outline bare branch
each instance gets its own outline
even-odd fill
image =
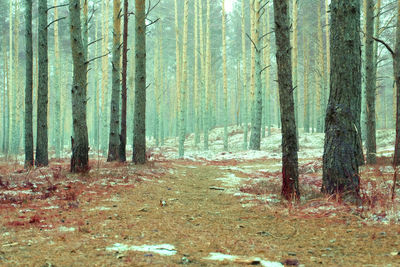
[[[256,45],[249,35],[246,33],[246,35],[252,43],[254,46],[256,50],[257,52],[258,50],[258,49]]]
[[[54,24],[54,23],[67,18],[68,17],[62,17],[60,18],[59,18],[53,21],[46,26],[46,30],[48,28],[53,24]]]
[[[85,62],[85,64],[88,64],[93,61],[109,55],[110,53],[109,51],[108,53],[97,57],[91,59]]]
[[[380,39],[373,37],[372,37],[374,40],[384,45],[388,50],[391,54],[393,56],[395,55],[394,51],[392,49],[387,43]]]

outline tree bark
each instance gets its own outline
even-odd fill
[[[376,122],[375,118],[376,114],[375,110],[376,92],[376,55],[374,55],[374,42],[373,38],[374,34],[374,0],[367,0],[366,27],[366,43],[365,45],[366,61],[365,65],[366,69],[366,116],[367,122],[366,145],[367,152],[366,159],[368,164],[376,164]]]
[[[38,87],[37,114],[37,135],[36,158],[35,162],[36,166],[48,166],[48,124],[47,120],[48,112],[48,57],[47,14],[47,0],[39,0],[38,10],[39,14],[38,37],[38,45],[39,69],[38,80],[39,78]]]
[[[262,114],[262,75],[261,70],[262,48],[259,41],[261,29],[260,26],[260,14],[263,10],[260,10],[260,1],[256,0],[254,3],[254,32],[253,36],[254,48],[254,58],[255,62],[254,71],[254,91],[253,110],[254,114],[253,115],[251,135],[250,140],[250,144],[249,148],[253,150],[260,150],[261,136]]]
[[[25,15],[26,37],[26,65],[25,104],[25,167],[30,168],[34,163],[33,140],[33,127],[32,114],[33,106],[32,102],[33,82],[33,59],[32,36],[32,0],[25,0]]]
[[[299,199],[300,195],[298,179],[298,163],[296,127],[294,105],[292,79],[292,72],[290,33],[289,4],[289,0],[274,0],[275,33],[276,45],[277,49],[276,53],[276,57],[278,69],[278,77],[282,130],[282,171],[283,181],[281,194],[288,200]]]
[[[128,59],[127,61],[128,43],[128,12],[129,2],[128,0],[124,0],[124,18],[123,23],[124,27],[123,32],[123,37],[122,60],[122,90],[121,95],[122,99],[121,114],[121,130],[120,139],[119,158],[121,162],[126,162],[126,151],[127,129],[127,67]]]
[[[70,24],[71,45],[73,64],[73,81],[71,93],[72,99],[73,138],[71,136],[72,145],[71,168],[71,172],[85,172],[89,170],[89,159],[88,154],[89,150],[88,137],[88,132],[86,118],[86,112],[87,96],[86,92],[87,76],[87,65],[84,47],[82,37],[80,11],[80,0],[70,0],[69,4]]]
[[[361,85],[361,45],[359,33],[360,27],[360,0],[332,0],[331,5],[331,35],[330,39],[331,51],[330,56],[331,60],[330,89],[330,93],[325,122],[325,141],[323,159],[323,179],[322,192],[330,194],[342,194],[345,200],[353,201],[358,201],[360,180],[359,175],[359,152],[361,144],[360,127],[360,107]]]
[[[133,148],[133,162],[136,164],[145,164],[146,160],[146,124],[145,126],[146,110],[146,39],[145,4],[145,0],[135,0],[135,33],[136,31],[135,40],[136,64],[135,85],[135,104],[134,125]]]
[[[112,63],[112,93],[111,97],[110,120],[109,145],[107,162],[119,160],[120,136],[119,137],[120,129],[119,131],[120,125],[120,88],[121,60],[120,40],[121,42],[121,19],[120,15],[121,9],[121,4],[120,0],[113,0],[113,40]]]

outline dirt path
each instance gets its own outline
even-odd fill
[[[24,215],[28,218],[36,212],[53,223],[53,228],[47,229],[33,225],[23,226],[10,226],[6,223],[21,217],[20,207],[2,210],[2,226],[0,236],[0,265],[9,266],[21,265],[36,266],[174,266],[186,263],[192,266],[210,266],[224,264],[234,267],[233,263],[212,261],[204,259],[212,252],[251,257],[259,257],[265,260],[283,262],[289,259],[307,266],[385,266],[400,266],[400,256],[390,254],[400,250],[400,225],[366,225],[358,218],[349,214],[342,214],[329,218],[305,218],[294,216],[296,210],[288,208],[283,204],[273,207],[266,205],[243,206],[241,198],[231,193],[238,192],[238,185],[228,185],[217,179],[236,171],[218,166],[196,164],[185,161],[176,162],[160,163],[146,168],[167,168],[168,172],[159,178],[143,181],[136,176],[128,173],[124,179],[136,179],[133,188],[129,187],[104,185],[104,197],[98,194],[90,196],[82,195],[79,199],[79,205],[69,204],[69,208],[52,210],[38,209],[25,211]],[[174,245],[177,254],[170,256],[163,256],[153,252],[110,250],[116,243],[119,247],[164,244]],[[92,171],[91,180],[101,172]],[[125,173],[134,166],[125,166]],[[159,204],[164,201],[166,205]]]

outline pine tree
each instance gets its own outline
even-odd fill
[[[298,164],[296,127],[293,95],[291,54],[290,33],[289,4],[289,0],[274,0],[275,33],[276,45],[277,49],[276,53],[276,57],[278,69],[278,77],[280,104],[281,111],[282,137],[282,174],[283,178],[282,189],[282,196],[289,200],[294,199],[299,199],[300,195],[298,179]]]
[[[38,58],[39,62],[38,87],[37,114],[37,131],[36,160],[35,162],[36,166],[48,166],[48,127],[47,118],[48,114],[47,110],[48,104],[48,52],[47,19],[47,0],[39,0],[38,13],[39,11],[38,42]]]
[[[72,99],[73,134],[71,139],[72,143],[71,172],[85,172],[89,170],[89,159],[88,155],[89,149],[87,124],[86,119],[86,108],[87,96],[86,92],[88,63],[85,55],[82,36],[80,12],[80,0],[70,0],[69,3],[70,25],[71,45],[73,64],[73,81],[71,93]]]
[[[145,0],[135,0],[135,45],[136,59],[135,63],[136,67],[135,82],[135,107],[134,120],[133,153],[133,162],[136,164],[144,164],[146,161],[146,126],[145,122],[146,102],[146,43]]]
[[[330,76],[330,94],[325,123],[325,141],[323,159],[323,180],[322,191],[329,194],[343,194],[345,200],[354,201],[358,199],[360,181],[359,174],[359,151],[361,142],[360,129],[360,118],[361,72],[361,45],[359,32],[360,28],[360,0],[332,0],[331,5],[331,34],[330,43],[332,47],[330,55],[332,66]]]
[[[32,36],[32,0],[25,0],[25,22],[26,52],[26,68],[25,101],[25,166],[29,168],[34,165],[33,139],[33,130],[32,113],[33,107],[32,103],[33,85],[33,59]]]
[[[121,82],[120,78],[121,70],[121,51],[120,47],[121,39],[121,4],[120,0],[113,0],[113,41],[112,64],[112,93],[111,98],[110,121],[109,143],[108,156],[107,161],[114,161],[119,160],[120,138],[119,134],[120,132],[120,106],[121,86]]]

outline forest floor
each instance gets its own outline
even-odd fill
[[[400,225],[399,202],[390,200],[390,188],[393,172],[390,166],[390,158],[380,156],[378,165],[362,167],[362,191],[363,204],[359,206],[348,205],[318,193],[321,182],[321,157],[309,157],[309,153],[300,159],[300,179],[302,198],[299,203],[292,204],[280,199],[280,159],[253,152],[219,152],[206,158],[197,154],[181,160],[172,158],[175,148],[170,147],[163,150],[153,150],[148,165],[136,166],[130,163],[105,163],[105,159],[91,160],[91,171],[83,176],[68,173],[68,160],[52,161],[49,167],[25,171],[19,163],[0,162],[0,266],[217,266],[221,265],[236,266],[250,265],[273,266],[400,266]]]

